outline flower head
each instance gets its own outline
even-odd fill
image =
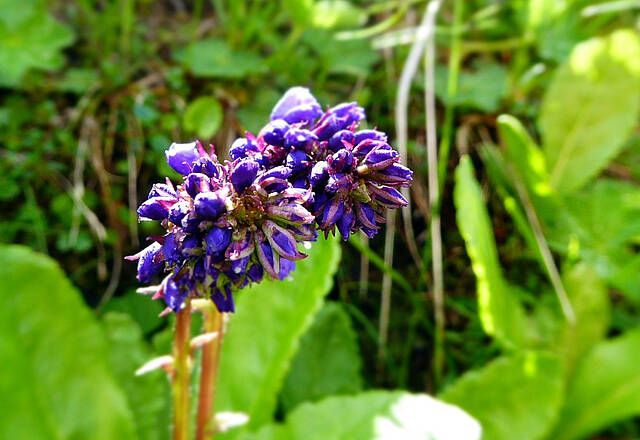
[[[199,157],[181,156],[180,171],[184,176],[181,184],[174,187],[170,182],[154,185],[147,200],[137,209],[141,220],[158,220],[167,232],[164,236],[154,238],[154,242],[138,254],[127,258],[138,261],[138,280],[150,283],[153,278],[163,272],[167,273],[155,296],[162,297],[170,309],[178,312],[189,295],[209,296],[221,312],[234,312],[233,293],[253,282],[258,282],[266,276],[276,279],[283,279],[295,268],[294,262],[306,256],[296,249],[299,242],[315,239],[314,216],[304,207],[311,195],[311,191],[294,188],[288,180],[291,171],[284,167],[267,170],[252,157],[240,156],[231,162],[220,164],[213,153],[207,153],[198,142],[193,149]],[[172,144],[173,152],[167,155],[168,161],[174,161],[186,148],[174,146],[187,144]]]

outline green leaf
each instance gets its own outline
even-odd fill
[[[0,438],[13,439],[96,439],[137,438],[130,410],[125,397],[110,374],[107,359],[108,348],[104,334],[80,296],[54,261],[23,246],[1,246],[0,251],[0,295],[3,299],[3,305],[0,309],[0,394],[2,398],[2,422],[0,426]]]
[[[270,425],[255,433],[249,434],[239,437],[244,440],[372,440],[424,439],[437,440],[479,440],[481,432],[478,423],[466,413],[453,405],[446,404],[427,395],[387,391],[371,391],[353,396],[328,398],[318,403],[301,405],[287,417],[286,423]]]
[[[373,50],[369,42],[365,40],[336,40],[332,34],[326,31],[315,29],[306,31],[302,38],[306,43],[310,45],[317,54],[321,61],[321,65],[331,73],[352,75],[357,76],[362,76],[368,73],[379,58],[379,54]]]
[[[584,438],[617,421],[630,417],[640,415],[640,357],[640,328],[636,328],[618,337],[602,342],[589,352],[578,366],[570,381],[565,406],[559,423],[551,438],[555,440],[567,440]]]
[[[325,305],[316,317],[311,327],[303,337],[300,343],[300,347],[291,365],[291,370],[284,382],[281,397],[285,411],[288,412],[302,402],[307,401],[316,401],[333,394],[352,394],[362,390],[361,361],[357,340],[357,336],[352,328],[349,316],[339,303],[330,302]]]
[[[477,290],[480,319],[485,331],[496,338],[500,343],[509,348],[520,347],[527,344],[530,333],[530,324],[527,320],[524,310],[516,295],[516,291],[504,278],[500,266],[490,221],[483,201],[481,189],[473,174],[473,169],[469,156],[464,156],[455,172],[455,183],[454,198],[457,216],[457,222],[466,246],[477,282]]]
[[[59,50],[73,43],[74,37],[72,31],[66,26],[55,20],[47,13],[45,5],[41,2],[28,1],[18,7],[12,0],[1,0],[0,5],[0,66],[0,85],[17,86],[24,74],[31,69],[38,69],[51,71],[61,67],[64,60]]]
[[[550,177],[547,170],[545,158],[542,152],[530,136],[521,122],[512,116],[503,114],[498,117],[498,130],[500,138],[505,150],[505,157],[509,163],[513,165],[519,176],[523,181],[530,193],[534,195],[547,196],[552,192],[549,182]]]
[[[163,370],[154,371],[141,376],[135,376],[134,372],[147,361],[154,357],[150,348],[143,339],[140,329],[130,316],[124,313],[110,312],[103,317],[103,323],[110,344],[109,355],[109,362],[110,368],[126,395],[136,421],[137,434],[140,439],[153,440],[170,439],[170,390],[166,375]]]
[[[312,23],[314,27],[325,29],[333,29],[340,28],[357,27],[362,25],[366,22],[367,14],[362,10],[348,1],[342,0],[321,0],[316,3],[313,8],[313,14]]]
[[[566,374],[570,375],[576,364],[590,349],[604,338],[609,328],[611,317],[611,306],[608,294],[608,290],[592,266],[581,262],[563,275],[563,282],[576,316],[576,324],[570,324],[562,314],[555,298],[553,302],[553,316],[549,330],[550,348],[564,361]],[[538,311],[539,323],[546,307],[543,303]]]
[[[250,100],[240,107],[237,112],[238,118],[245,130],[255,134],[259,132],[261,128],[265,125],[265,122],[269,120],[272,109],[279,99],[281,94],[270,88],[260,88],[254,96],[250,96]]]
[[[149,296],[136,293],[134,289],[130,289],[122,296],[115,297],[105,304],[103,311],[105,313],[113,312],[126,313],[136,322],[143,334],[148,334],[157,329],[162,325],[163,321],[158,316],[164,308],[163,302],[151,300]]]
[[[336,240],[318,240],[308,252],[309,257],[297,263],[291,279],[277,282],[265,282],[243,291],[238,295],[237,312],[229,322],[228,333],[225,337],[222,350],[218,391],[216,407],[221,411],[241,411],[250,415],[249,428],[254,429],[270,421],[276,406],[277,395],[297,349],[300,339],[313,320],[332,284],[332,279],[340,257],[340,249]]]
[[[182,62],[194,75],[202,77],[213,78],[225,78],[238,79],[243,78],[249,75],[262,74],[265,70],[262,59],[254,53],[235,50],[228,46],[225,41],[217,39],[205,39],[192,44],[184,51]]]
[[[605,167],[607,163],[619,153],[636,125],[640,101],[640,40],[634,31],[616,31],[606,38],[594,38],[576,46],[568,60],[560,66],[543,100],[539,122],[544,141],[544,150],[551,177],[551,185],[563,193],[578,189]]]
[[[299,26],[304,26],[308,25],[313,17],[314,5],[314,0],[283,0],[282,4],[286,11],[288,12],[292,19],[293,24]]]
[[[619,289],[635,302],[640,301],[640,273],[634,270],[637,266],[637,261],[633,261],[635,253],[632,243],[640,233],[640,191],[638,186],[630,182],[601,178],[588,185],[580,191],[563,196],[556,210],[540,213],[547,227],[549,243],[557,250],[590,263],[600,276]]]
[[[203,96],[193,100],[187,107],[183,119],[183,125],[186,131],[195,132],[199,138],[208,139],[217,133],[223,121],[223,112],[221,104],[217,99],[212,97]]]
[[[501,102],[506,96],[508,91],[507,84],[508,77],[507,72],[500,64],[494,63],[476,63],[473,71],[469,72],[464,71],[460,72],[458,80],[458,89],[453,101],[448,98],[447,85],[448,70],[444,66],[436,65],[436,92],[438,99],[447,105],[454,105],[458,107],[466,107],[480,110],[486,112],[495,112],[500,106]]]
[[[533,440],[543,438],[556,419],[562,403],[564,385],[562,364],[554,355],[531,351],[496,359],[483,368],[465,374],[443,392],[440,397],[445,401],[458,405],[479,421],[483,430],[483,440]]]

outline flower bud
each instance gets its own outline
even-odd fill
[[[217,219],[226,210],[225,201],[217,192],[207,192],[203,193],[199,193],[194,200],[194,210],[197,215],[204,218]]]
[[[259,168],[258,163],[250,159],[243,159],[234,164],[230,177],[231,182],[236,192],[243,193],[253,182],[257,175]]]
[[[165,153],[167,162],[174,170],[183,175],[188,175],[191,171],[191,166],[200,156],[198,151],[196,142],[190,143],[172,143],[169,149]]]

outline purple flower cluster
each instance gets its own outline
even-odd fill
[[[177,313],[189,295],[210,296],[221,312],[234,312],[233,293],[253,282],[258,282],[267,276],[273,279],[283,279],[295,268],[295,261],[305,257],[298,249],[298,243],[315,240],[319,229],[327,235],[337,228],[344,239],[360,229],[371,237],[376,234],[386,208],[396,208],[408,204],[396,188],[410,185],[413,172],[399,163],[398,153],[387,143],[387,136],[378,130],[357,130],[359,122],[364,119],[364,110],[355,103],[340,104],[324,112],[307,88],[295,87],[285,93],[273,109],[270,122],[255,136],[249,134],[233,143],[229,151],[231,161],[220,163],[212,150],[208,153],[200,143],[172,144],[166,154],[168,164],[183,176],[182,184],[175,186],[169,181],[153,185],[148,198],[138,209],[139,219],[160,221],[167,233],[153,238],[153,243],[136,255],[126,258],[138,261],[138,280],[148,282],[165,271],[167,275],[158,287],[154,298],[163,298],[170,309]]]

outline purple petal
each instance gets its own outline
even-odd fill
[[[234,164],[230,176],[231,182],[235,190],[239,193],[243,192],[252,184],[256,177],[259,170],[259,164],[253,160],[249,159],[242,159]]]
[[[277,279],[279,278],[280,259],[278,254],[274,252],[266,239],[262,241],[260,237],[256,237],[257,245],[256,247],[258,258],[264,269],[272,278]]]
[[[326,191],[331,193],[335,193],[341,190],[350,190],[353,185],[353,177],[349,174],[337,173],[330,176],[325,187]]]
[[[169,220],[176,225],[181,225],[181,223],[184,218],[188,213],[190,208],[188,202],[178,202],[172,206],[169,210],[168,215]]]
[[[225,285],[226,294],[216,288],[212,293],[211,298],[220,313],[231,313],[235,312],[235,306],[231,289],[229,285]]]
[[[373,209],[368,205],[364,203],[357,202],[355,205],[357,218],[364,226],[373,229],[377,229],[375,218],[375,213]]]
[[[187,192],[190,196],[195,198],[198,193],[210,191],[209,178],[207,175],[200,173],[190,173],[185,180],[185,188]]]
[[[138,260],[137,269],[137,279],[144,283],[150,283],[156,275],[160,274],[164,268],[165,265],[164,260],[158,261],[162,247],[159,243],[154,242],[142,251]]]
[[[188,289],[184,286],[180,286],[172,277],[167,280],[164,292],[164,300],[168,307],[176,313],[180,311],[189,293]]]
[[[204,192],[197,195],[194,200],[194,209],[196,214],[204,218],[217,219],[226,209],[224,198],[217,192]]]
[[[354,158],[352,153],[346,149],[341,149],[332,155],[328,157],[328,163],[331,168],[334,172],[344,173],[350,171],[354,164]]]
[[[284,146],[284,138],[286,134],[290,127],[288,123],[282,119],[275,119],[264,127],[259,134],[259,138],[262,138],[267,144],[277,146]]]
[[[318,161],[313,167],[311,171],[309,179],[310,183],[313,187],[324,184],[328,178],[328,170],[329,164],[325,161]]]
[[[350,237],[351,230],[354,225],[355,221],[355,217],[353,212],[349,211],[344,213],[336,223],[339,231],[345,241]]]
[[[381,183],[393,184],[401,186],[409,186],[412,179],[413,173],[410,169],[399,163],[394,163],[390,166],[382,170],[376,175],[375,180]]]
[[[247,272],[247,276],[254,282],[258,282],[261,281],[264,276],[264,270],[261,264],[257,264],[253,263],[249,268]]]
[[[401,193],[394,188],[385,186],[368,185],[369,192],[376,201],[382,205],[386,207],[393,208],[397,208],[403,206],[407,206],[408,204],[407,200],[403,197]]]
[[[182,229],[183,227],[184,232],[191,233],[197,232],[200,224],[202,222],[202,218],[197,215],[196,212],[191,211],[182,219],[181,223]]]
[[[172,143],[168,150],[165,153],[167,162],[174,170],[183,175],[188,175],[191,171],[191,166],[200,156],[198,151],[196,142],[190,143]]]
[[[284,145],[287,149],[294,148],[303,150],[307,150],[307,145],[317,140],[317,136],[310,131],[305,129],[294,128],[290,128],[284,136]]]
[[[217,163],[211,158],[206,156],[202,156],[197,160],[193,163],[192,172],[197,173],[201,173],[206,175],[210,177],[214,177],[218,176],[219,172]]]
[[[286,121],[291,124],[305,122],[311,122],[315,120],[321,116],[323,112],[321,106],[316,103],[312,104],[303,104],[293,108],[286,113],[282,118]]]
[[[291,151],[288,155],[286,161],[286,166],[291,169],[293,174],[297,174],[303,172],[311,167],[311,161],[308,155],[303,151],[295,149]]]
[[[326,206],[322,212],[320,223],[320,228],[324,229],[335,223],[344,213],[344,204],[343,200],[339,198],[335,198]]]
[[[228,259],[232,261],[240,259],[250,255],[253,253],[255,247],[254,238],[254,234],[248,229],[240,232],[238,236],[234,237],[232,241],[225,254]]]
[[[389,147],[387,148],[378,148],[368,153],[364,160],[364,163],[368,169],[375,170],[380,170],[388,167],[395,162],[399,161],[399,156],[398,152]]]
[[[289,204],[291,205],[275,206],[274,205],[268,206],[266,210],[269,217],[273,218],[282,222],[300,224],[309,223],[313,222],[314,218],[313,215],[302,206],[295,204]]]
[[[141,204],[137,211],[137,212],[141,219],[150,220],[163,220],[168,217],[169,208],[176,202],[176,198],[162,197],[154,197]]]
[[[357,145],[363,141],[368,139],[372,140],[381,141],[387,143],[387,135],[383,132],[376,130],[361,130],[355,133],[355,140],[354,144]]]
[[[290,232],[271,221],[266,221],[262,228],[273,250],[274,250],[283,257],[290,260],[298,260],[307,256],[299,251],[298,252],[296,240]]]
[[[214,226],[206,233],[205,237],[206,253],[209,255],[219,254],[225,252],[231,241],[232,234],[232,230],[229,228],[220,228]]]
[[[280,119],[284,119],[284,116],[289,112],[300,106],[308,105],[313,107],[315,106],[320,107],[317,101],[308,88],[298,86],[288,89],[274,107],[270,117],[271,120]]]
[[[349,144],[353,144],[356,138],[356,136],[353,131],[349,130],[340,130],[331,137],[328,142],[328,146],[332,151],[336,152],[341,149],[345,148],[345,143]]]
[[[162,183],[158,183],[153,185],[149,193],[148,198],[149,199],[157,197],[173,198],[178,197],[173,187]]]
[[[295,263],[296,262],[285,259],[281,259],[280,262],[279,280],[284,280],[289,274],[295,270]]]
[[[233,161],[239,158],[245,158],[249,152],[260,152],[255,141],[251,139],[245,138],[237,138],[232,144],[229,150],[229,155]]]
[[[352,152],[355,156],[360,157],[364,156],[373,150],[379,148],[388,147],[387,143],[382,141],[371,139],[366,139],[361,142],[357,143],[355,147],[353,148]]]
[[[177,265],[183,261],[183,257],[179,249],[178,244],[176,240],[175,234],[171,233],[165,237],[163,245],[163,252],[168,263],[173,265]]]
[[[237,260],[231,261],[231,269],[233,273],[237,274],[241,274],[245,272],[250,259],[250,255],[245,257]]]
[[[190,234],[185,237],[182,242],[182,254],[187,257],[191,257],[200,256],[202,253],[202,238],[198,235],[192,235]]]

